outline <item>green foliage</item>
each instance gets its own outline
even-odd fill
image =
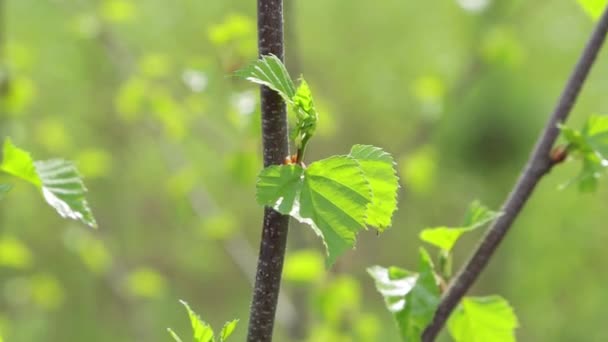
[[[193,333],[193,342],[213,342],[217,341],[214,336],[214,332],[210,325],[201,320],[201,319],[189,306],[185,301],[179,301],[186,309],[190,320]],[[225,342],[235,329],[238,322],[238,320],[232,320],[225,324],[220,333],[219,342]],[[182,342],[182,340],[172,329],[168,328],[169,334],[173,337],[176,342]]]
[[[308,284],[318,282],[323,277],[325,272],[324,265],[324,258],[322,254],[315,250],[297,250],[286,255],[283,271],[283,280],[303,284]]]
[[[515,342],[514,330],[518,327],[518,321],[512,308],[505,299],[499,296],[489,296],[487,297],[465,297],[450,317],[448,321],[448,326],[450,333],[456,342]]]
[[[567,150],[576,158],[581,160],[582,164],[581,170],[576,178],[566,184],[577,183],[579,190],[585,192],[594,191],[597,189],[598,181],[608,165],[608,116],[595,114],[589,117],[581,130],[577,130],[564,126],[560,126],[562,136],[568,143]]]
[[[46,202],[54,208],[60,216],[80,221],[95,228],[97,224],[85,198],[86,189],[75,165],[71,162],[60,159],[56,159],[45,161],[33,161],[29,153],[16,147],[8,137],[4,143],[2,163],[0,165],[0,170],[27,181],[40,189]]]
[[[429,255],[425,250],[420,249],[419,274],[393,267],[385,269],[379,266],[369,267],[368,272],[375,281],[377,290],[381,293],[385,300],[388,310],[393,313],[399,327],[401,337],[405,341],[420,341],[421,334],[433,317],[436,308],[439,303],[440,293],[433,269],[433,264]]]
[[[441,227],[427,228],[421,231],[420,235],[420,239],[437,247],[446,252],[450,252],[457,241],[464,233],[471,231],[493,221],[501,215],[501,213],[493,211],[484,206],[478,201],[474,201],[469,207],[462,226],[458,227]]]
[[[584,10],[591,18],[595,20],[599,19],[607,5],[608,5],[608,1],[604,0],[576,0],[581,5]]]

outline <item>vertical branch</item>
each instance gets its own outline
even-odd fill
[[[272,340],[272,334],[279,292],[286,245],[289,217],[282,215],[270,208],[265,208],[260,248],[253,297],[250,310],[250,317],[247,341],[252,342],[263,342]],[[285,104],[279,94],[263,86],[261,92],[262,129],[264,166],[280,164],[289,153],[286,112]],[[259,55],[273,54],[283,60],[283,0],[258,0],[258,33]]]
[[[450,314],[481,273],[518,216],[539,182],[551,169],[554,164],[550,157],[550,152],[559,134],[558,124],[566,120],[573,107],[602,46],[608,32],[608,5],[590,38],[563,91],[555,108],[536,144],[534,149],[513,190],[503,205],[502,210],[505,214],[497,219],[481,241],[473,255],[451,283],[447,291],[444,295],[436,311],[432,323],[426,328],[421,341],[428,342],[434,341]]]

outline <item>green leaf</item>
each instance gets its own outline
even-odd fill
[[[604,0],[576,0],[581,5],[584,10],[591,18],[595,20],[599,19],[603,11],[607,7],[608,1]]]
[[[580,131],[564,126],[560,126],[562,135],[569,145],[568,150],[582,161],[582,168],[578,175],[572,180],[566,184],[577,183],[580,191],[585,192],[595,191],[600,177],[608,166],[608,116],[595,114],[589,117]]]
[[[0,184],[0,199],[1,199],[11,190],[12,186],[9,184]]]
[[[3,148],[2,162],[0,165],[1,170],[12,175],[25,180],[39,187],[41,186],[41,181],[38,175],[32,158],[28,152],[17,147],[13,144],[10,138],[6,138]]]
[[[515,337],[514,331],[518,325],[517,318],[508,302],[503,298],[499,296],[489,296],[487,297],[465,297],[455,311],[453,312],[448,321],[448,328],[452,336],[456,342],[515,342]]]
[[[85,197],[87,190],[76,167],[72,162],[60,159],[35,162],[35,166],[42,183],[41,189],[44,197],[48,204],[54,208],[60,216],[80,221],[92,227],[97,227],[96,221]]]
[[[191,326],[193,331],[194,341],[197,342],[214,342],[214,334],[212,329],[207,323],[203,322],[200,318],[189,306],[184,300],[180,300],[180,302],[186,309],[191,322]]]
[[[220,336],[220,342],[222,342],[226,341],[229,336],[233,333],[239,321],[240,320],[236,319],[225,323],[224,327],[222,329]]]
[[[274,55],[261,56],[262,57],[243,69],[236,72],[236,76],[243,78],[257,84],[262,85],[274,90],[282,96],[286,102],[290,102],[296,93],[296,89],[293,82],[281,60]]]
[[[446,226],[425,229],[419,234],[420,239],[426,242],[438,247],[444,251],[449,252],[453,247],[459,238],[465,233],[473,230],[493,221],[497,218],[502,215],[502,213],[489,210],[478,201],[474,201],[470,206],[464,220],[463,226],[459,227],[444,227]]]
[[[315,250],[297,250],[286,255],[283,273],[283,278],[285,281],[289,281],[297,283],[306,284],[314,283],[322,279],[325,272],[324,265],[324,258],[322,254]]]
[[[292,99],[292,108],[296,115],[296,124],[291,136],[295,142],[295,146],[299,153],[304,153],[304,150],[308,141],[313,135],[316,129],[318,118],[318,114],[315,108],[311,92],[307,82],[302,78],[295,94]]]
[[[356,145],[351,148],[350,156],[354,158],[358,161],[363,172],[370,184],[373,196],[372,201],[368,206],[366,223],[377,228],[382,231],[390,227],[393,214],[397,207],[397,191],[399,186],[395,168],[395,163],[391,155],[380,148],[368,145]]]
[[[167,328],[167,330],[172,337],[173,337],[174,341],[179,342],[183,342],[179,336],[170,328]]]
[[[419,341],[423,331],[432,319],[440,300],[440,293],[435,276],[431,259],[427,251],[421,248],[420,252],[419,273],[415,274],[402,269],[392,268],[387,269],[376,266],[368,269],[368,273],[375,279],[377,289],[384,297],[387,307],[395,316],[400,332],[403,341]]]
[[[288,214],[300,221],[309,225],[322,239],[327,249],[328,257],[327,264],[332,265],[335,261],[336,257],[354,245],[357,233],[365,227],[367,207],[372,199],[371,188],[356,160],[348,156],[336,156],[312,163],[308,168],[304,169],[298,165],[288,165],[272,166],[262,170],[258,178],[257,189],[257,199],[259,204],[270,206],[283,214]]]
[[[77,169],[72,162],[59,159],[44,161],[34,161],[28,152],[18,148],[7,137],[3,149],[3,157],[0,170],[27,181],[39,188],[48,204],[54,208],[60,216],[80,221],[95,228],[97,224],[85,198],[86,189]]]

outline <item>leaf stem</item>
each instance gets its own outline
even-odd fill
[[[247,341],[252,342],[264,342],[271,341],[280,286],[282,270],[286,247],[289,217],[282,215],[270,208],[265,208],[260,248],[253,296],[251,305]],[[263,144],[264,166],[283,163],[285,156],[289,155],[286,110],[285,103],[278,93],[262,85],[261,92],[262,131]],[[258,40],[260,56],[273,54],[283,61],[284,50],[283,41],[283,0],[258,0]]]
[[[493,254],[519,214],[541,178],[548,173],[555,164],[550,157],[551,149],[559,134],[558,124],[566,120],[573,107],[592,66],[602,46],[608,31],[608,5],[601,18],[597,24],[582,54],[569,79],[554,110],[536,144],[523,170],[519,179],[511,193],[503,205],[504,215],[498,218],[487,232],[471,257],[451,283],[447,291],[443,296],[432,321],[423,334],[422,341],[427,342],[434,341],[445,323],[450,314],[484,269]]]

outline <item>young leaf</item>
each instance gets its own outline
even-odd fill
[[[78,220],[92,227],[96,227],[97,224],[85,196],[87,191],[75,165],[71,162],[59,159],[35,162],[35,166],[42,183],[41,189],[44,197],[48,204],[55,208],[58,214],[63,217]]]
[[[502,213],[489,210],[478,201],[474,201],[470,206],[464,220],[463,226],[459,227],[443,227],[427,228],[422,231],[419,236],[421,240],[436,246],[444,251],[449,252],[460,237],[465,233],[473,230],[493,221],[497,218],[502,215]]]
[[[230,321],[225,323],[225,324],[221,331],[220,338],[220,342],[225,342],[229,336],[233,333],[239,320],[237,319]]]
[[[350,156],[356,159],[359,163],[371,187],[373,196],[372,201],[368,206],[366,223],[377,228],[382,231],[390,227],[393,214],[397,206],[398,177],[396,176],[395,163],[391,155],[380,148],[368,145],[356,145],[351,148]]]
[[[595,114],[590,116],[583,127],[580,131],[564,126],[560,126],[562,135],[569,145],[568,150],[573,154],[582,160],[582,167],[579,175],[567,184],[577,182],[580,190],[584,192],[593,191],[597,188],[597,184],[600,177],[608,165],[608,116]]]
[[[387,307],[395,316],[400,332],[403,341],[419,341],[423,331],[432,319],[440,298],[440,292],[437,284],[431,259],[427,251],[421,248],[420,252],[419,273],[415,274],[405,270],[394,268],[387,269],[376,266],[368,269],[368,273],[375,279],[376,287],[385,299]]]
[[[448,321],[448,328],[452,336],[456,342],[514,342],[515,338],[514,331],[518,325],[517,319],[511,307],[505,299],[499,296],[490,296],[486,297],[465,297],[457,309],[453,312]]]
[[[92,227],[97,227],[96,222],[85,198],[86,188],[76,168],[72,162],[59,159],[44,161],[33,161],[28,152],[18,148],[7,138],[3,148],[3,157],[0,170],[25,180],[39,188],[48,204],[54,208],[60,216],[80,221]]]
[[[310,89],[306,81],[302,78],[295,94],[293,97],[292,108],[296,115],[296,124],[292,134],[292,138],[295,142],[295,146],[298,151],[299,157],[301,159],[307,143],[314,133],[316,129],[318,119],[318,115],[316,111]]]
[[[296,165],[271,166],[261,171],[258,179],[256,196],[259,204],[270,206],[283,214],[288,214],[300,221],[309,225],[322,239],[327,248],[328,258],[327,264],[331,266],[335,261],[336,257],[354,245],[357,232],[365,228],[365,220],[367,207],[373,198],[369,184],[356,160],[348,156],[335,156],[330,158],[314,162],[306,169]]]
[[[193,311],[185,301],[180,300],[180,302],[186,309],[191,322],[191,326],[193,330],[194,342],[214,342],[214,334],[212,329],[209,325],[202,321],[198,315]]]
[[[261,56],[262,57],[243,69],[236,72],[236,76],[243,78],[257,84],[264,85],[280,94],[286,102],[291,102],[296,92],[294,84],[285,67],[279,58],[274,55]]]
[[[37,186],[41,187],[41,182],[36,171],[33,160],[29,153],[16,147],[9,138],[6,138],[3,147],[2,162],[0,165],[0,170],[17,177],[25,180]]]
[[[577,0],[584,10],[592,19],[597,20],[601,15],[604,9],[608,3],[608,1],[604,0]]]
[[[9,184],[0,184],[0,199],[2,199],[6,194],[7,193],[11,190],[12,186]]]

